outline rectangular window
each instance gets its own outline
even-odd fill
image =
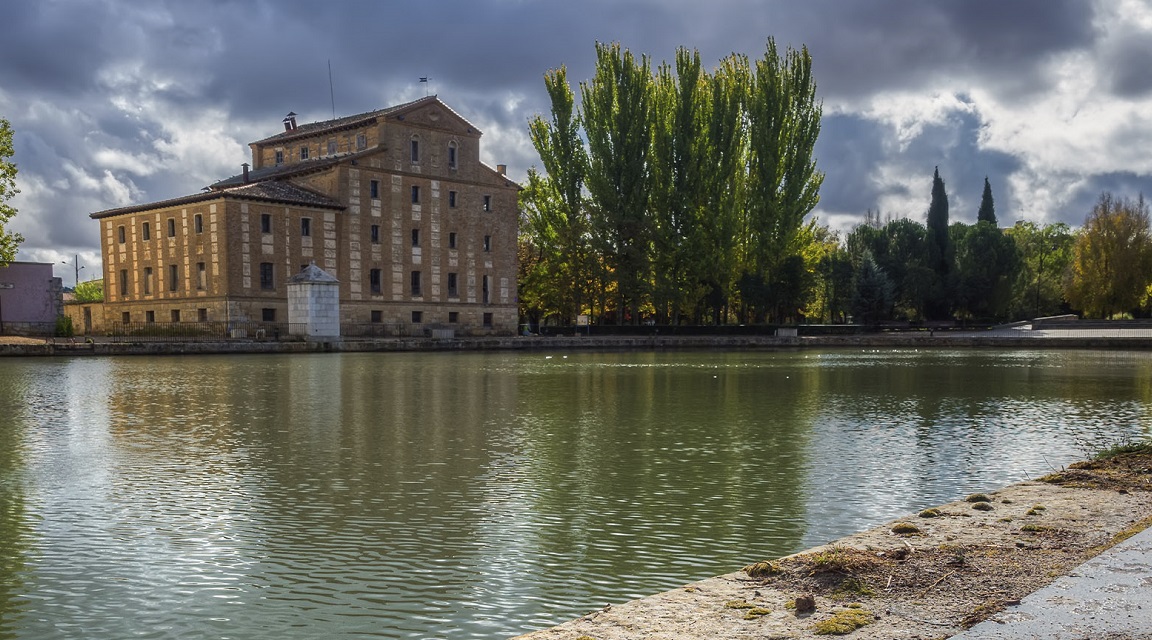
[[[377,180],[370,180],[370,199],[379,199],[379,190],[380,182]]]
[[[261,320],[264,322],[276,322],[276,308],[262,308],[261,313]]]
[[[146,310],[145,313],[145,323],[155,323],[155,314],[153,310]]]
[[[145,221],[142,225],[142,236],[143,240],[150,240],[150,223]]]
[[[372,244],[379,244],[380,240],[380,230],[379,225],[371,225],[370,230],[370,240]]]
[[[448,145],[448,165],[450,169],[457,169],[457,146],[453,143]]]
[[[301,218],[301,236],[306,237],[311,235],[311,218]]]
[[[457,249],[457,232],[449,232],[449,249]]]
[[[365,134],[358,134],[356,139],[356,143],[357,149],[361,150],[367,148],[367,138]]]
[[[421,290],[421,271],[411,271],[411,295],[414,297],[419,297],[422,295]]]
[[[173,264],[169,266],[169,275],[168,290],[173,292],[178,290],[179,280],[179,276],[178,265]]]
[[[411,317],[412,323],[418,324],[422,322],[422,311],[411,311]]]
[[[483,314],[483,328],[492,328],[493,322],[493,314],[489,312]]]
[[[169,218],[167,221],[167,225],[168,237],[176,237],[176,227],[174,218]]]
[[[260,264],[260,288],[264,290],[272,290],[275,288],[274,283],[274,271],[272,263],[264,262]]]
[[[416,247],[420,247],[420,233],[419,229],[411,229],[411,238],[412,246]]]
[[[458,323],[458,312],[452,311],[448,313],[448,323]]]
[[[377,294],[382,293],[382,273],[381,269],[370,269],[370,289],[372,293]]]
[[[411,186],[411,199],[412,203],[420,203],[420,186]]]
[[[482,304],[489,304],[489,276],[484,274],[482,281]]]
[[[284,150],[275,150],[275,164],[280,165],[284,163]]]
[[[179,309],[172,309],[170,313],[171,322],[175,323],[179,323],[181,320],[181,313]]]
[[[271,214],[266,214],[261,214],[261,233],[272,233],[272,223]]]
[[[483,252],[491,252],[491,235],[485,235],[483,241]]]
[[[122,244],[126,242],[126,232],[125,227],[122,225],[118,227],[118,242]]]
[[[300,146],[300,159],[305,160],[309,158],[309,148],[306,146]]]
[[[208,322],[208,308],[197,308],[197,318],[198,322]]]
[[[128,324],[132,321],[131,320],[130,312],[122,312],[122,318],[121,320],[123,324]]]
[[[329,140],[327,144],[327,151],[328,155],[335,155],[337,152],[337,142],[334,140]]]
[[[449,208],[455,208],[457,205],[457,192],[452,190],[448,191],[448,204]]]
[[[203,220],[201,214],[194,214],[194,233],[199,234],[203,232]]]
[[[382,323],[382,311],[378,310],[371,310],[370,315],[370,321],[373,323]]]
[[[419,140],[411,140],[410,145],[410,156],[411,162],[419,162]]]
[[[152,267],[145,267],[144,269],[143,286],[145,295],[150,295],[152,292],[152,276],[153,272]]]
[[[458,277],[457,273],[447,273],[447,295],[451,298],[458,298]]]
[[[196,264],[197,272],[197,289],[202,290],[206,288],[206,266],[204,262],[199,262]]]
[[[127,296],[128,292],[128,273],[127,269],[121,269],[119,272],[119,292],[121,296]]]
[[[483,195],[483,211],[487,212],[491,211],[491,195]]]

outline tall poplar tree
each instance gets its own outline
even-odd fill
[[[724,321],[740,270],[740,255],[747,252],[744,240],[747,234],[743,221],[747,190],[747,132],[745,112],[750,80],[749,62],[746,56],[733,54],[724,59],[709,79],[710,101],[710,115],[707,125],[707,159],[704,163],[702,185],[706,213],[702,221],[704,239],[702,280],[710,290],[707,294],[707,305],[711,312],[713,323],[720,324]]]
[[[681,313],[691,311],[704,291],[701,282],[703,239],[702,221],[704,214],[703,165],[706,161],[707,131],[703,125],[709,120],[709,99],[707,79],[702,69],[699,52],[680,48],[676,52],[675,72],[667,62],[659,68],[655,82],[654,95],[652,151],[651,157],[653,229],[653,298],[659,320],[677,325]]]
[[[6,202],[20,191],[16,187],[17,165],[9,159],[14,155],[13,133],[9,123],[6,119],[0,119],[0,266],[5,266],[15,259],[18,246],[24,240],[20,234],[8,230],[7,226],[18,211],[14,208]]]
[[[752,279],[765,282],[774,278],[772,272],[797,252],[793,242],[804,218],[818,203],[823,174],[816,170],[813,149],[820,130],[822,104],[817,100],[811,66],[811,56],[805,47],[798,51],[789,48],[782,57],[770,37],[764,56],[756,61],[748,107],[750,137],[748,217],[749,269]],[[792,306],[790,301],[778,301],[776,306]]]
[[[540,253],[541,264],[538,272],[554,298],[551,302],[566,324],[575,321],[575,315],[582,312],[588,295],[587,289],[591,274],[588,220],[583,190],[588,163],[587,153],[580,135],[580,124],[574,108],[574,94],[566,77],[566,68],[562,67],[545,74],[545,85],[551,100],[551,121],[537,115],[529,122],[529,134],[547,175],[530,170],[527,188],[520,195],[531,241]]]
[[[591,219],[593,230],[615,279],[619,299],[617,321],[622,325],[628,312],[633,323],[639,323],[639,309],[647,292],[650,273],[649,248],[652,226],[649,211],[650,180],[648,162],[651,136],[652,80],[648,56],[638,59],[618,44],[596,43],[597,60],[594,77],[590,82],[581,84],[582,120],[587,137],[590,162],[585,184],[595,201]]]
[[[994,225],[997,224],[992,193],[989,181],[986,175],[984,183],[984,187],[980,206],[978,211],[977,222],[989,222]]]

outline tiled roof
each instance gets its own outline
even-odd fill
[[[156,202],[105,210],[90,214],[90,218],[97,219],[125,214],[197,203],[227,197],[342,210],[346,206],[322,194],[282,181],[268,180],[261,182],[253,183]]]
[[[438,102],[437,96],[433,95],[406,103],[373,111],[335,119],[299,125],[294,129],[257,141],[251,144],[265,144],[286,141],[301,137],[308,137],[328,130],[349,128],[370,122],[374,119],[418,105],[426,103]]]

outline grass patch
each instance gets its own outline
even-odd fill
[[[834,545],[824,550],[800,557],[807,562],[813,573],[835,572],[851,574],[874,567],[879,563],[872,555],[862,551],[838,545]]]
[[[725,603],[724,607],[728,609],[751,609],[756,606],[746,601],[734,600]]]
[[[753,620],[768,614],[772,612],[770,609],[763,607],[752,607],[745,612],[744,619],[747,620]]]
[[[1105,460],[1126,454],[1152,454],[1152,441],[1146,441],[1142,442],[1129,442],[1112,445],[1098,452],[1093,456],[1093,460]]]

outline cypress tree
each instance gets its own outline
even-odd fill
[[[929,239],[929,266],[942,278],[947,276],[949,269],[949,207],[944,182],[939,176],[938,166],[934,172],[931,202],[927,215],[927,227]]]
[[[992,193],[988,178],[986,176],[985,180],[981,203],[978,212],[977,222],[990,222],[994,225],[997,224]]]

